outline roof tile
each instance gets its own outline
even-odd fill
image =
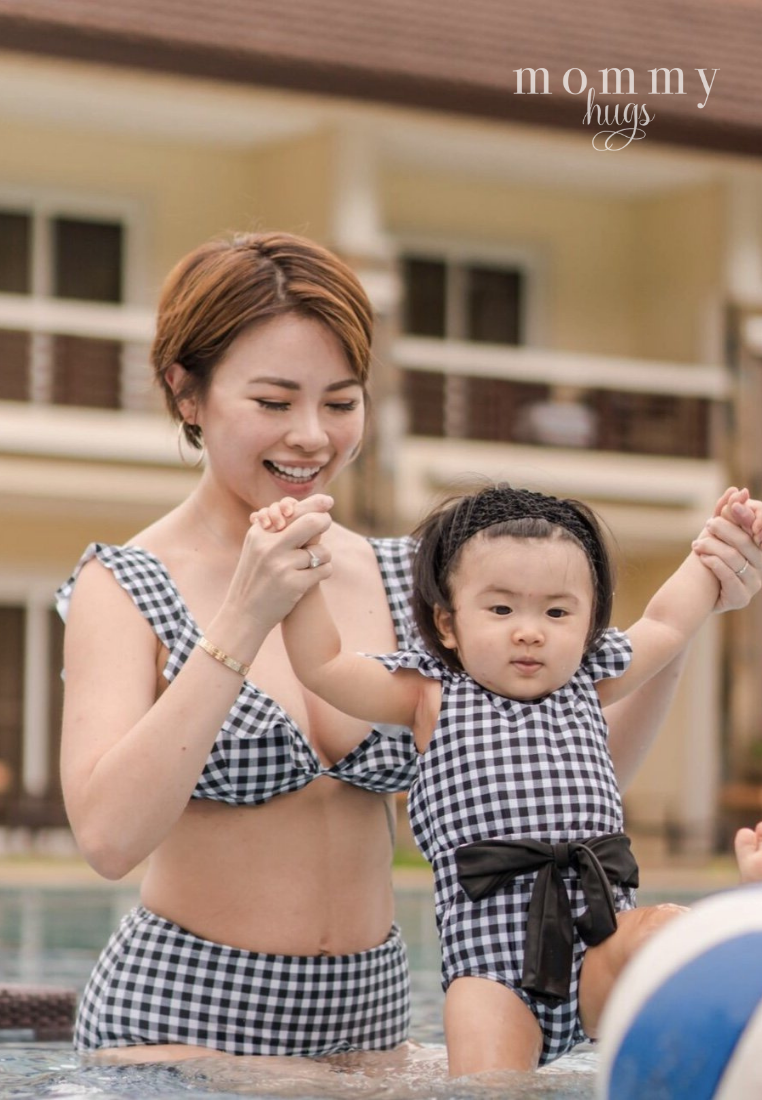
[[[399,0],[249,0],[131,0],[0,0],[0,46],[248,82],[284,86],[501,117],[563,125],[578,124],[585,97],[568,95],[561,84],[565,71],[580,67],[598,88],[601,68],[631,67],[636,77],[635,96],[656,114],[653,136],[676,140],[762,154],[762,0],[640,0],[637,5],[618,0],[544,0],[532,3],[518,0]],[[681,67],[686,75],[686,95],[651,96],[648,71],[656,66]],[[543,66],[550,71],[552,97],[516,95],[516,68]],[[696,106],[705,99],[696,68],[719,71],[705,110]]]

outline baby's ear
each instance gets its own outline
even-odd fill
[[[440,639],[445,648],[453,650],[457,652],[457,640],[454,631],[454,620],[453,613],[445,609],[438,605],[435,605],[433,614],[434,624]]]

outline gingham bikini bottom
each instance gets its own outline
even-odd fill
[[[396,924],[384,943],[367,951],[341,956],[288,956],[249,952],[202,939],[139,905],[125,916],[102,953],[82,996],[75,1032],[75,1048],[81,1052],[131,1045],[179,1043],[197,1045],[239,1055],[291,1055],[314,1056],[357,1049],[388,1050],[407,1038],[410,1014],[409,972],[405,947]]]

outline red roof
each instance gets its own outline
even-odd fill
[[[645,105],[655,119],[648,129],[649,139],[760,155],[762,151],[762,0],[556,0],[320,0],[21,0],[0,0],[0,48],[274,87],[279,87],[547,125],[579,128],[586,106],[585,96],[568,94],[561,82],[567,69],[582,69],[598,91],[603,68],[630,67],[635,73],[635,93],[620,98]],[[651,95],[649,70],[662,66],[684,70],[685,95]],[[516,68],[543,67],[549,71],[551,95],[516,95]],[[704,69],[708,80],[718,70],[707,104],[697,69]],[[580,73],[572,73],[572,87],[578,87]]]

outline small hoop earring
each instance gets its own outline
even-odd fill
[[[178,425],[177,448],[181,464],[192,470],[198,469],[201,465],[205,456],[205,449],[203,440],[200,429],[197,425],[190,425],[195,428],[199,439],[201,439],[201,445],[200,452],[195,462],[192,462],[187,459],[183,451],[183,441],[186,440],[185,429],[188,426],[186,421],[182,420]]]

